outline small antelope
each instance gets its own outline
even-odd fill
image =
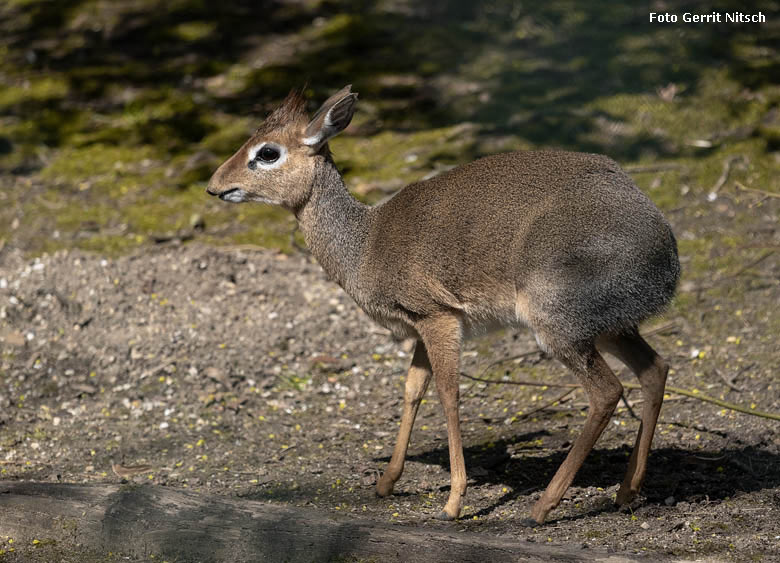
[[[434,378],[447,423],[452,489],[439,519],[459,518],[467,482],[458,412],[460,351],[463,339],[473,333],[500,326],[529,326],[541,349],[573,370],[589,397],[589,412],[581,434],[524,523],[539,525],[558,504],[609,420],[624,389],[598,350],[614,355],[637,375],[645,398],[639,432],[616,503],[629,503],[640,490],[663,396],[669,366],[638,333],[638,323],[663,311],[675,292],[680,272],[676,240],[663,215],[611,158],[593,154],[547,151],[521,151],[485,157],[420,183],[411,184],[380,205],[366,206],[351,197],[329,152],[328,141],[350,125],[358,96],[347,86],[328,99],[309,120],[302,95],[293,91],[253,136],[212,175],[207,192],[229,202],[256,201],[280,206],[294,213],[307,244],[324,269],[371,318],[398,336],[416,338],[416,346],[406,380],[402,419],[393,455],[375,490],[379,496],[389,495],[401,475],[415,417],[430,380]]]

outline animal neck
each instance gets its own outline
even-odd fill
[[[370,207],[359,202],[350,195],[336,166],[330,158],[326,157],[316,166],[310,196],[296,213],[300,229],[309,248],[327,274],[343,287],[353,298],[357,285],[357,279],[368,234]]]

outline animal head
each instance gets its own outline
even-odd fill
[[[307,116],[304,99],[300,92],[292,91],[278,108],[272,112],[263,124],[237,152],[219,167],[210,180],[207,192],[229,202],[237,203],[253,201],[278,205],[294,211],[298,209],[309,197],[316,165],[329,157],[328,141],[347,127],[353,117],[358,96],[348,85],[324,102],[310,120]]]

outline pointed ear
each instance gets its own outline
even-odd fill
[[[350,123],[355,111],[358,95],[351,92],[351,85],[347,85],[334,95],[324,102],[314,115],[304,131],[303,143],[311,148],[315,154],[331,138],[343,131]]]

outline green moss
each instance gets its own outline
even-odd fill
[[[9,0],[5,26],[36,40],[0,44],[0,171],[31,175],[30,197],[22,197],[13,181],[3,183],[0,235],[32,252],[70,246],[113,252],[129,251],[158,235],[187,229],[190,214],[203,215],[207,230],[198,236],[209,242],[248,243],[287,248],[294,223],[287,213],[262,206],[228,206],[204,195],[202,186],[214,169],[243,143],[269,106],[308,76],[317,100],[347,81],[354,81],[363,101],[350,129],[331,144],[350,188],[369,203],[429,173],[494,152],[543,146],[606,153],[625,165],[674,164],[674,170],[632,174],[638,183],[663,210],[678,210],[675,220],[684,225],[710,209],[698,207],[722,173],[725,159],[744,154],[744,164],[735,163],[721,192],[745,201],[753,195],[734,192],[733,182],[773,192],[780,191],[774,155],[780,143],[775,110],[780,104],[780,88],[767,79],[779,59],[766,45],[772,34],[764,28],[718,37],[708,26],[687,28],[685,35],[664,26],[635,33],[628,24],[635,14],[627,8],[553,2],[536,11],[500,3],[451,6],[432,29],[426,17],[364,6],[347,14],[322,1],[286,4],[273,13],[279,24],[261,46],[253,43],[259,24],[229,10],[216,14],[202,2],[78,3],[65,9],[39,0]],[[699,278],[737,267],[740,256],[716,249],[738,249],[741,236],[695,232],[695,236],[714,239],[716,247],[699,248],[697,242],[682,242],[681,251],[689,257],[685,274]],[[731,218],[731,230],[748,229],[750,213]],[[676,94],[664,100],[656,89],[675,84]],[[8,226],[23,211],[24,225],[12,232]],[[122,21],[138,21],[138,25],[117,34]],[[38,59],[28,61],[31,47]]]
[[[10,7],[23,7],[36,4],[40,2],[40,0],[6,0],[6,4]]]
[[[213,22],[194,21],[192,22],[184,22],[177,25],[172,29],[173,36],[185,41],[197,41],[205,38],[211,35],[216,30],[216,24]]]
[[[239,226],[231,239],[236,244],[249,244],[278,249],[284,251],[290,251],[290,235],[295,227],[294,219],[290,213],[282,209],[265,205],[254,205],[248,204],[238,215],[230,214],[234,222]]]
[[[148,181],[145,174],[140,174],[143,162],[159,155],[153,146],[126,147],[122,146],[113,146],[100,143],[79,148],[69,148],[61,150],[51,163],[41,171],[41,177],[59,184],[84,185],[88,184],[116,188],[132,178],[142,176]]]
[[[348,182],[360,193],[367,191],[366,185],[394,182],[396,187],[417,180],[437,164],[454,164],[466,160],[473,144],[473,136],[463,127],[453,126],[410,133],[391,131],[385,131],[368,138],[361,138],[344,136],[333,141],[332,146],[336,162],[343,171]]]
[[[254,82],[263,81],[261,78],[266,69],[261,69],[253,73],[252,69],[248,65],[241,63],[234,63],[212,80],[208,81],[205,86],[210,93],[217,96],[236,95],[244,91]]]
[[[688,270],[696,270],[709,269],[711,257],[711,252],[714,247],[714,241],[705,238],[685,239],[678,239],[678,245],[679,253],[690,258]]]
[[[71,110],[58,110],[48,107],[34,109],[34,115],[29,117],[17,117],[5,119],[0,119],[0,135],[9,138],[11,145],[11,151],[6,154],[0,156],[0,163],[6,163],[12,160],[20,161],[20,154],[27,157],[40,153],[43,148],[42,145],[54,146],[81,129],[86,123],[86,116],[83,112]]]
[[[221,116],[217,122],[214,131],[205,136],[200,143],[200,147],[211,151],[222,157],[227,157],[236,151],[249,137],[251,133],[251,120],[248,118],[234,118],[225,116]]]
[[[0,111],[14,105],[35,102],[49,102],[53,100],[64,98],[68,94],[69,90],[68,83],[63,77],[57,76],[45,76],[26,80],[22,85],[17,85],[7,86],[0,90]]]
[[[320,31],[321,35],[326,36],[333,36],[337,37],[342,36],[358,23],[359,19],[357,15],[342,13],[344,14],[338,14],[328,19],[326,23],[322,27]]]
[[[289,237],[295,225],[291,215],[285,211],[262,205],[229,206],[206,196],[202,182],[183,183],[192,173],[206,179],[219,163],[215,160],[181,174],[176,171],[191,157],[183,155],[172,160],[168,167],[174,174],[167,174],[152,157],[160,156],[155,148],[148,145],[132,147],[95,144],[83,147],[64,149],[41,172],[40,177],[56,186],[48,189],[31,200],[20,204],[30,225],[40,225],[35,234],[24,242],[27,247],[42,252],[50,252],[70,246],[111,255],[129,252],[155,238],[174,237],[178,234],[191,232],[190,220],[195,213],[202,216],[207,228],[203,240],[216,243],[246,243],[290,251]],[[220,237],[209,233],[222,232]]]

